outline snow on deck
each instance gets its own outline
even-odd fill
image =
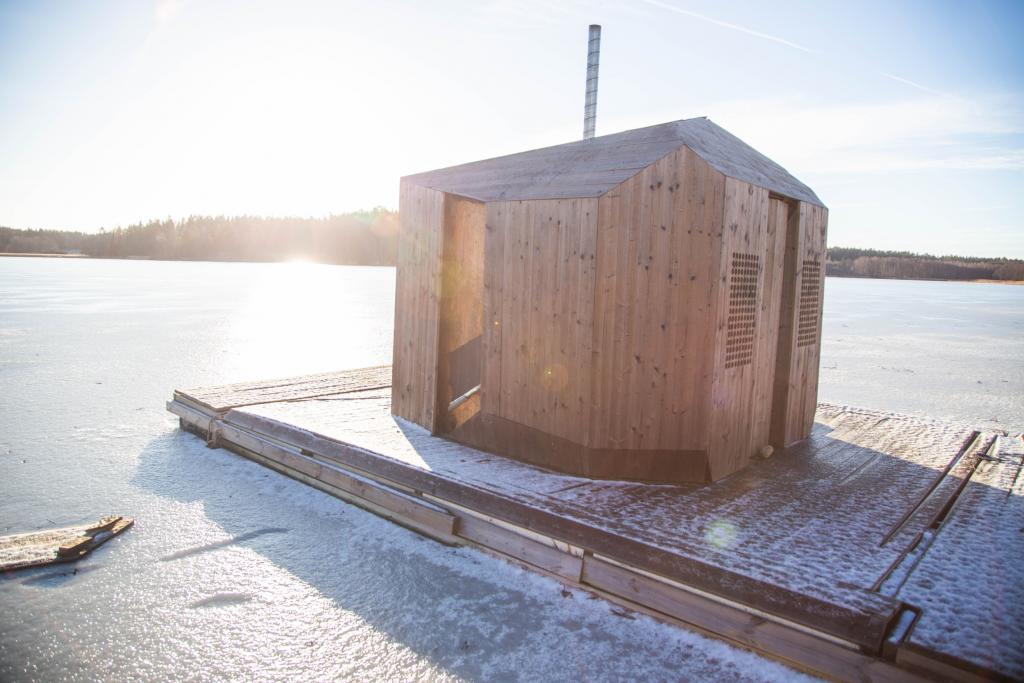
[[[1003,437],[996,455],[981,462],[927,551],[896,596],[921,608],[923,613],[909,640],[911,646],[945,653],[984,669],[994,669],[1016,680],[1024,680],[1024,523],[1024,477],[1020,476],[1024,448],[1020,437]]]

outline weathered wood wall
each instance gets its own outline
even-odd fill
[[[484,356],[483,411],[489,414],[583,444],[588,420],[591,373],[590,369],[597,203],[597,199],[567,199],[487,203],[484,315]]]
[[[445,197],[444,193],[404,182],[400,186],[400,232],[396,274],[396,291],[392,383],[393,387],[392,410],[394,414],[433,430],[437,389],[440,305],[440,285]]]
[[[767,190],[733,179],[726,179],[719,287],[714,304],[716,313],[713,359],[713,380],[711,408],[709,460],[711,479],[719,479],[745,466],[757,449],[769,443],[778,328],[779,292],[782,286],[786,204],[770,198]]]
[[[786,270],[793,273],[792,286],[787,286],[782,296],[778,353],[778,369],[774,385],[774,400],[777,410],[772,419],[771,440],[775,446],[781,447],[807,437],[810,432],[817,403],[818,378],[820,358],[821,327],[828,212],[826,208],[800,201],[790,212],[787,230]]]
[[[709,363],[713,316],[709,303],[717,290],[725,177],[687,149],[681,147],[599,199],[597,282],[594,322],[593,403],[587,444],[596,448],[659,450],[706,450],[711,372]]]

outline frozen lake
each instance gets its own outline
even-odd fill
[[[1024,431],[1024,287],[1002,284],[826,278],[826,284],[819,400],[876,408],[911,414],[960,420]]]
[[[136,517],[136,527],[77,565],[36,569],[0,577],[0,680],[282,680],[457,679],[480,680],[792,680],[795,672],[744,651],[635,615],[619,616],[610,604],[471,550],[445,548],[371,515],[180,432],[163,405],[174,387],[258,379],[388,363],[391,347],[394,270],[289,264],[233,264],[0,258],[0,535],[84,521],[112,512]],[[918,414],[1024,426],[1024,286],[828,279],[827,283],[821,399]]]

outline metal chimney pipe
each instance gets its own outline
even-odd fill
[[[584,121],[584,139],[591,139],[595,137],[597,106],[598,80],[600,48],[601,25],[589,25],[589,32]]]

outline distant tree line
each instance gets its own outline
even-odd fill
[[[0,227],[0,253],[40,253],[59,254],[78,253],[99,258],[132,258],[172,260],[257,261],[277,261],[301,258],[327,263],[354,265],[395,265],[398,227],[397,213],[383,208],[370,210],[330,216],[323,218],[273,218],[250,216],[191,216],[182,220],[157,220],[91,233],[50,230],[22,230]]]
[[[355,265],[395,265],[397,250],[398,216],[396,212],[379,207],[371,210],[329,216],[325,218],[191,216],[183,220],[158,220],[92,233],[51,230],[22,230],[0,227],[0,253],[35,253],[58,254],[77,253],[100,258],[138,258],[172,260],[277,261],[301,258],[327,263]],[[1024,260],[947,256],[841,247],[828,249],[827,274],[831,276],[908,279],[991,280],[1024,280]]]
[[[84,242],[90,235],[79,232],[52,230],[21,230],[4,227],[0,227],[0,253],[21,253],[56,254],[81,253]]]
[[[1024,280],[1024,261],[1015,259],[967,257],[949,255],[939,256],[901,251],[886,251],[840,247],[830,247],[828,251],[827,276],[902,279],[972,280],[984,279],[995,280]]]

